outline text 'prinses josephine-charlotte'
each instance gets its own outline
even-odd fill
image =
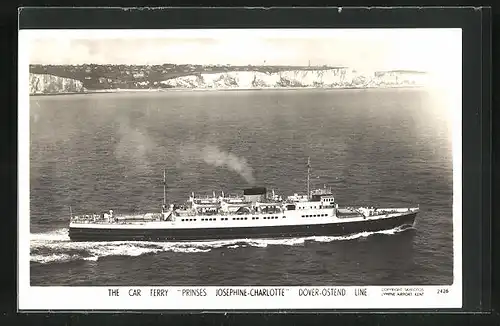
[[[243,289],[231,288],[220,288],[216,290],[216,296],[261,296],[285,296],[285,292],[289,289],[279,288],[252,288],[248,289],[244,288]]]

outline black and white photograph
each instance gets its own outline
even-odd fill
[[[111,301],[123,298],[125,306],[142,306],[153,302],[161,307],[161,296],[182,308],[195,300],[199,307],[251,298],[255,303],[287,296],[289,302],[312,296],[320,305],[349,305],[355,295],[370,301],[406,305],[403,299],[438,305],[447,300],[424,291],[426,286],[443,287],[461,301],[461,129],[462,38],[460,29],[284,29],[194,30],[36,30],[21,31],[19,129],[20,184],[19,246],[20,274],[27,288],[49,291],[53,288],[84,292],[58,301],[82,302],[82,306],[99,308],[99,296]],[[25,300],[52,301],[57,299],[32,295]]]

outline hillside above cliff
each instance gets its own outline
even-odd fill
[[[415,71],[379,71],[371,74],[361,73],[353,69],[345,67],[327,67],[261,66],[236,66],[222,65],[210,66],[188,65],[175,65],[168,64],[159,66],[91,65],[68,65],[62,66],[30,65],[30,94],[82,93],[80,92],[132,89],[246,89],[305,87],[328,88],[418,86],[426,85],[426,73]]]

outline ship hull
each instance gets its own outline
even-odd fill
[[[413,226],[417,212],[411,212],[388,218],[373,219],[353,222],[336,222],[321,224],[287,225],[244,227],[206,228],[156,228],[152,229],[142,228],[95,228],[72,226],[69,230],[69,236],[72,241],[165,241],[169,242],[192,241],[206,241],[248,239],[274,239],[319,236],[344,236],[358,233],[383,231],[406,226]]]

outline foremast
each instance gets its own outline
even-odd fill
[[[163,173],[163,208],[165,211],[166,205],[166,171],[164,168]]]
[[[167,208],[167,196],[166,173],[166,169],[164,169],[163,172],[163,195],[162,214],[162,220],[167,221],[171,220],[173,211],[173,205],[170,205],[170,209]]]

